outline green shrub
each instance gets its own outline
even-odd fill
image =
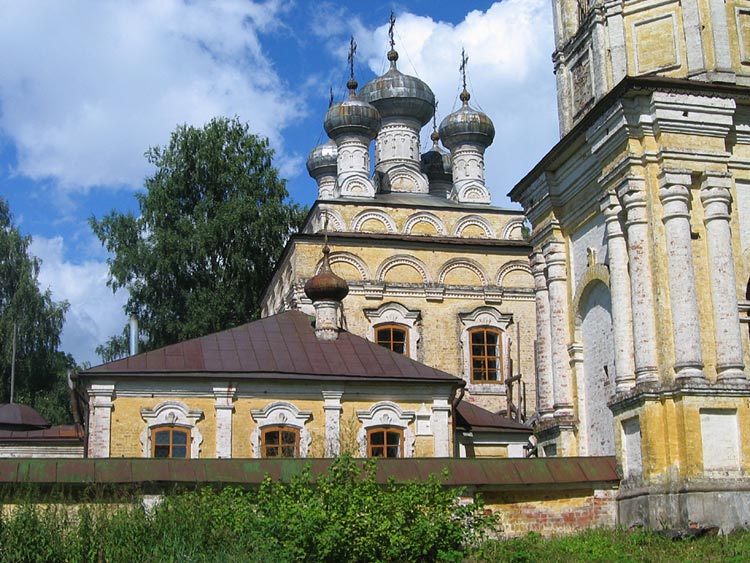
[[[347,562],[457,562],[463,559],[466,546],[476,545],[495,520],[484,514],[481,501],[463,507],[457,503],[458,491],[445,488],[436,475],[424,482],[380,485],[375,481],[376,461],[357,461],[345,456],[334,461],[329,471],[313,482],[309,468],[286,484],[266,478],[256,491],[232,487],[203,489],[167,495],[161,504],[148,513],[138,504],[127,504],[116,510],[103,505],[56,504],[49,508],[26,502],[0,520],[0,561],[7,563],[68,562],[72,563],[231,562],[242,563]]]

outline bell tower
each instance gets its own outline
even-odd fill
[[[553,0],[555,47],[553,59],[557,79],[558,107],[561,135],[565,134],[577,124],[591,107],[627,76],[655,75],[665,77],[750,85],[750,0]]]

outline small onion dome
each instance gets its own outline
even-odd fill
[[[0,428],[14,430],[33,430],[49,428],[50,424],[35,410],[29,406],[15,403],[6,404],[0,405]]]
[[[321,175],[327,173],[332,174],[336,174],[337,170],[337,147],[334,141],[330,139],[325,143],[317,146],[310,152],[306,163],[308,171],[311,177],[316,178]]]
[[[323,249],[323,264],[319,273],[307,281],[304,287],[304,290],[308,298],[314,303],[320,301],[341,301],[345,298],[349,291],[349,287],[345,280],[334,273],[330,268],[329,257],[330,250],[327,245]]]
[[[421,171],[427,175],[428,179],[433,180],[451,180],[452,176],[452,163],[450,154],[439,146],[439,136],[437,132],[433,131],[431,138],[433,142],[432,148],[421,156]]]
[[[395,65],[399,55],[393,48],[388,54],[390,68],[385,74],[370,81],[360,91],[360,96],[377,108],[383,118],[390,117],[409,117],[418,120],[422,126],[429,122],[433,115],[435,104],[435,97],[428,85],[418,78],[401,73]]]
[[[439,126],[439,136],[445,146],[450,149],[463,144],[475,144],[487,147],[492,144],[495,134],[494,125],[487,115],[470,107],[468,103],[470,96],[469,92],[464,89],[459,97],[463,103],[461,108],[445,117]]]
[[[381,125],[381,116],[377,109],[369,103],[359,98],[356,94],[357,82],[352,79],[347,84],[350,90],[349,97],[340,103],[331,105],[326,114],[324,121],[324,128],[329,137],[334,139],[339,135],[345,133],[356,133],[371,139],[376,137]]]

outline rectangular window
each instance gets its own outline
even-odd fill
[[[177,427],[157,427],[152,432],[152,457],[157,458],[169,458],[186,459],[190,457],[189,448],[189,430]]]
[[[263,430],[261,440],[261,449],[263,458],[293,458],[298,456],[299,446],[299,432],[296,428],[282,427],[271,427]]]
[[[376,428],[368,431],[368,453],[369,457],[375,457],[398,458],[402,457],[403,430],[396,428]]]
[[[470,331],[471,361],[471,377],[473,382],[502,382],[502,375],[501,334],[500,330],[489,328],[478,328]]]

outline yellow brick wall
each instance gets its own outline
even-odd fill
[[[164,397],[117,397],[113,402],[111,425],[110,457],[143,457],[143,451],[140,439],[140,434],[147,426],[140,413],[141,408],[152,408],[161,403],[168,400],[177,400],[187,405],[189,409],[201,409],[204,415],[197,425],[203,437],[203,441],[200,448],[200,457],[216,457],[216,438],[215,400],[211,398],[198,398],[190,397],[186,398]]]

